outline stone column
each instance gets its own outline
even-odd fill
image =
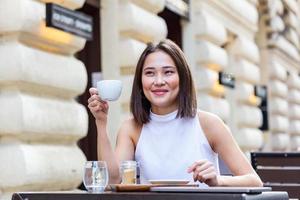
[[[146,43],[151,42],[157,42],[165,38],[167,34],[167,29],[165,21],[156,14],[163,10],[166,1],[162,0],[120,0],[119,11],[119,48],[118,53],[120,56],[119,65],[120,71],[120,75],[124,85],[124,89],[121,96],[122,118],[127,118],[129,114],[129,103],[135,69],[138,59],[142,52],[146,47]]]
[[[195,66],[199,105],[201,109],[209,111],[218,115],[229,125],[239,145],[244,151],[255,150],[259,149],[263,143],[262,133],[258,128],[262,122],[262,116],[260,111],[257,107],[260,101],[254,95],[254,85],[260,83],[260,70],[258,66],[259,60],[259,52],[254,40],[255,34],[258,28],[257,24],[258,14],[255,5],[256,1],[249,1],[243,0],[239,1],[229,0],[223,0],[201,1],[195,0],[190,2],[192,3],[191,23],[194,31],[189,31],[190,35],[195,44],[194,57],[193,63]],[[221,70],[232,75],[236,78],[236,83],[234,89],[227,88],[220,84],[218,74]]]
[[[45,3],[37,0],[0,0],[0,6],[0,126],[0,199],[6,200],[11,199],[11,193],[16,191],[69,190],[75,189],[82,182],[83,166],[86,158],[76,144],[77,140],[86,134],[88,122],[87,113],[84,107],[75,101],[75,98],[85,90],[87,79],[85,65],[74,57],[74,53],[83,48],[86,40],[52,28],[45,27]],[[73,9],[81,7],[85,0],[69,0],[64,6]]]
[[[287,82],[288,83],[289,91],[288,99],[289,105],[288,114],[290,122],[289,130],[290,138],[290,149],[296,151],[294,150],[299,151],[300,149],[300,79],[298,74],[294,73],[295,74],[290,74],[290,75]]]
[[[115,102],[110,102],[109,127],[110,140],[114,147],[115,144],[117,132],[123,120],[129,117],[130,112],[129,108],[129,104],[135,68],[139,57],[146,46],[146,43],[158,41],[166,37],[167,29],[165,21],[156,14],[165,7],[165,0],[101,0],[101,29],[102,69],[104,79],[120,79],[123,84],[123,88],[121,96],[119,100]]]
[[[260,11],[259,32],[257,42],[259,44],[261,51],[261,65],[263,69],[262,77],[262,81],[268,85],[269,91],[268,95],[269,103],[269,115],[270,137],[268,149],[273,150],[278,150],[282,151],[287,150],[295,150],[300,147],[299,138],[300,131],[299,120],[299,100],[295,100],[299,98],[299,85],[300,81],[299,72],[300,68],[299,39],[300,30],[299,19],[299,6],[295,0],[285,1],[259,1],[259,13]]]
[[[120,56],[119,51],[119,35],[118,24],[119,14],[118,9],[119,11],[119,5],[118,1],[114,0],[115,1],[107,0],[101,0],[101,12],[100,10],[101,18],[101,64],[103,79],[120,79],[119,60]],[[121,106],[120,100],[113,102],[109,102],[109,112],[108,127],[110,140],[112,145],[115,145],[116,136],[121,120],[121,109],[120,104]],[[124,87],[122,92],[124,94]]]
[[[218,81],[218,73],[223,70],[228,66],[228,57],[226,52],[222,46],[226,41],[227,35],[224,25],[217,20],[218,19],[205,10],[206,1],[190,1],[190,21],[186,23],[183,30],[184,36],[184,49],[191,67],[192,72],[194,77],[197,91],[198,103],[199,108],[213,113],[221,117],[225,121],[227,121],[229,117],[229,105],[225,98],[225,90],[224,86],[220,85]]]
[[[258,107],[261,102],[259,98],[254,95],[254,86],[260,84],[260,69],[258,65],[259,61],[259,52],[253,38],[248,38],[243,35],[237,35],[235,39],[230,43],[228,44],[227,49],[230,55],[230,67],[228,71],[234,75],[236,79],[236,86],[235,90],[228,93],[228,98],[230,101],[232,112],[232,127],[235,132],[235,136],[241,148],[245,151],[250,151],[257,150],[263,146],[263,138],[261,130],[258,129],[262,124],[262,113]]]

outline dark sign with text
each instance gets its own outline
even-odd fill
[[[219,72],[219,82],[220,84],[225,86],[227,87],[234,88],[235,86],[235,77],[234,79],[233,75],[222,72]]]
[[[92,17],[77,11],[74,11],[60,6],[52,3],[47,3],[46,6],[46,26],[49,27],[53,27],[64,31],[84,38],[88,40],[92,40],[93,32],[93,21]]]

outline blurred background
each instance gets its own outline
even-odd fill
[[[119,123],[129,116],[129,102],[135,66],[138,58],[148,42],[157,42],[165,38],[170,38],[182,48],[187,57],[196,84],[199,109],[218,114],[230,128],[242,150],[247,154],[251,151],[297,151],[300,147],[300,0],[294,0],[0,0],[0,200],[9,200],[13,191],[74,190],[82,183],[83,163],[87,160],[97,160],[96,143],[96,130],[93,118],[87,109],[88,89],[98,81],[104,79],[120,79],[123,83],[123,91],[120,99],[110,104],[109,133],[114,146]],[[55,3],[61,7],[66,16],[56,14],[51,17],[66,24],[71,23],[74,13],[83,12],[89,19],[77,26],[77,33],[62,27],[48,25],[52,6],[46,12],[46,3]],[[89,30],[92,37],[86,37],[80,29]]]

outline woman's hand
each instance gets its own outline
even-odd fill
[[[202,182],[210,186],[216,186],[220,185],[219,181],[219,177],[214,166],[210,161],[206,160],[198,160],[188,168],[188,173],[192,173],[193,171],[193,175],[194,181],[197,181]]]
[[[109,107],[107,102],[102,100],[101,99],[99,96],[96,88],[90,88],[89,91],[91,96],[88,100],[88,107],[93,115],[95,117],[96,121],[100,121],[106,123],[107,121],[107,115]]]

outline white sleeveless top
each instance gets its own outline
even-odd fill
[[[211,161],[214,165],[219,175],[218,156],[212,149],[200,125],[198,115],[193,118],[176,118],[177,111],[175,111],[166,115],[157,115],[151,112],[150,113],[150,122],[144,124],[138,141],[135,153],[135,160],[139,163],[140,169],[140,179],[141,183],[148,183],[148,180],[155,179],[181,179],[190,180],[190,182],[194,182],[192,173],[187,172],[188,167],[192,165],[196,160],[205,159]],[[204,187],[208,185],[203,184],[199,186]]]

